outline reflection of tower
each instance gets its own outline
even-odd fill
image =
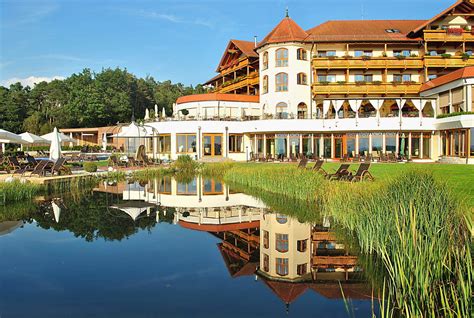
[[[308,276],[310,271],[311,259],[310,239],[311,237],[311,224],[300,223],[297,219],[281,214],[268,214],[262,213],[260,223],[261,227],[260,250],[261,255],[260,262],[260,272],[264,275],[277,280],[294,281],[298,281],[305,280]]]

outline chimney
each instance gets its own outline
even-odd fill
[[[257,47],[257,37],[255,34],[254,39],[254,47]]]

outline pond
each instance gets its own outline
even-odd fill
[[[271,208],[260,198],[244,194],[216,180],[198,177],[182,182],[167,177],[148,181],[102,182],[92,191],[74,195],[64,194],[17,206],[0,208],[0,317],[190,317],[300,317],[304,315],[327,317],[369,317],[378,306],[371,296],[372,290],[355,249],[341,239],[331,226],[332,220],[327,217],[309,224]],[[286,206],[292,208],[292,202],[287,202]]]

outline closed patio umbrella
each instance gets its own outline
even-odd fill
[[[405,135],[404,132],[401,136],[400,146],[400,150],[399,152],[401,156],[404,156],[405,155],[404,151],[405,147]]]
[[[52,203],[52,207],[55,221],[57,222],[55,223],[59,223],[59,220],[61,212],[61,208],[53,199]]]
[[[61,157],[61,147],[60,143],[61,143],[59,134],[56,127],[55,127],[52,134],[53,134],[50,147],[50,152],[49,156],[50,160],[56,161],[57,160]]]

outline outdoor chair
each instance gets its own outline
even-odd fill
[[[48,165],[45,169],[44,168],[45,174],[49,172],[51,175],[58,174],[56,175],[61,175],[62,173],[71,174],[72,172],[70,168],[66,166],[65,167],[66,159],[64,158],[59,158],[49,169]]]
[[[328,174],[322,167],[324,160],[320,159],[316,161],[316,162],[312,168],[310,168],[311,170],[319,173],[323,175],[323,176],[327,176]]]
[[[344,154],[340,161],[343,162],[349,162],[349,156],[348,154]]]
[[[379,161],[383,163],[384,163],[388,162],[388,158],[386,154],[381,154],[380,157]]]
[[[119,160],[118,160],[117,156],[113,155],[112,154],[109,158],[109,166],[118,167],[127,167],[127,163],[126,162],[122,162]]]
[[[352,162],[357,163],[361,161],[361,158],[359,154],[355,154],[353,158]]]
[[[36,166],[34,167],[29,176],[31,176],[30,177],[34,175],[43,176],[45,175],[45,170],[47,167],[52,165],[52,162],[47,160],[40,160]]]
[[[13,156],[8,156],[10,157],[7,157],[8,166],[12,169],[15,170],[19,170],[23,168],[24,168],[25,164],[23,164],[19,162],[17,157]]]
[[[307,165],[308,161],[308,159],[304,158],[303,159],[302,158],[298,164],[297,168],[300,169],[305,169]]]
[[[388,155],[388,162],[393,162],[391,163],[396,162],[397,162],[397,159],[395,155],[396,154],[390,153]]]
[[[147,157],[149,156],[144,156],[143,158],[143,162],[145,166],[157,166],[161,164],[157,163],[156,163],[152,161]]]
[[[363,181],[364,179],[374,181],[375,178],[373,177],[369,171],[370,166],[370,162],[362,163],[360,164],[358,169],[354,175],[350,173],[341,179],[346,180],[352,182]]]
[[[349,170],[350,164],[341,164],[340,166],[335,173],[326,175],[326,179],[331,180],[339,180],[343,177],[348,175],[349,174]]]

